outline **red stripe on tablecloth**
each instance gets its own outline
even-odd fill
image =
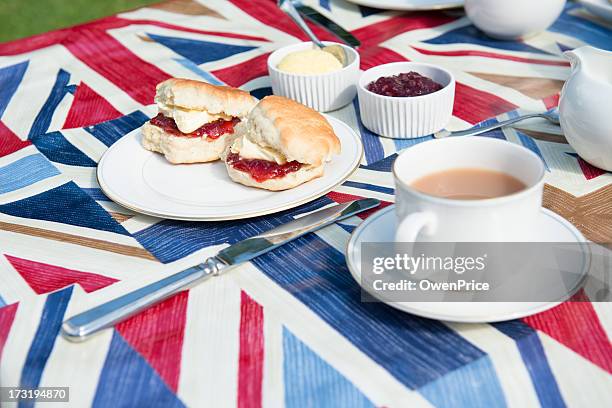
[[[83,82],[77,88],[72,104],[63,127],[63,129],[84,127],[120,117],[123,114],[116,109],[106,100]]]
[[[375,66],[387,63],[396,62],[400,62],[409,61],[406,57],[387,48],[378,46],[371,46],[360,50],[360,56],[361,62],[360,67],[362,70],[366,70]]]
[[[229,0],[244,11],[267,26],[273,27],[298,38],[304,41],[309,41],[309,39],[289,17],[277,7],[275,1],[265,0]],[[322,40],[337,41],[339,40],[327,31],[307,20],[308,25],[318,38]]]
[[[0,120],[0,157],[7,155],[23,148],[32,144],[28,141],[22,140],[16,135]]]
[[[78,42],[80,31],[90,29],[105,30],[124,27],[130,25],[151,25],[164,28],[186,32],[258,41],[270,41],[262,37],[233,33],[204,30],[200,30],[153,20],[139,19],[135,20],[125,19],[114,16],[110,16],[102,19],[92,21],[69,28],[49,32],[6,43],[0,44],[0,55],[15,55],[33,51],[42,48],[57,44],[62,44],[65,40]]]
[[[264,357],[263,310],[262,306],[252,299],[246,292],[241,291],[241,309],[239,343],[238,394],[238,408],[252,408],[261,407],[262,403],[262,386]]]
[[[13,303],[13,304],[0,308],[0,358],[2,357],[2,353],[16,314],[18,303]]]
[[[389,39],[406,32],[414,30],[434,27],[454,21],[457,17],[452,17],[439,12],[415,12],[417,13],[402,14],[352,31],[352,34],[361,41],[362,46],[369,46],[379,44]]]
[[[349,201],[358,200],[365,197],[350,194],[335,192],[331,192],[327,194],[327,197],[338,203],[344,203]],[[392,204],[391,202],[381,201],[381,204],[377,207],[358,214],[359,218],[365,219],[374,213]]]
[[[139,58],[104,30],[83,30],[79,32],[79,37],[63,43],[69,51],[91,68],[123,90],[138,102],[144,105],[152,104],[155,93],[155,86],[170,76],[155,66]]]
[[[569,66],[568,61],[555,61],[520,57],[495,53],[491,52],[472,50],[470,50],[437,51],[414,47],[412,48],[421,53],[426,55],[449,56],[474,56],[508,60],[513,61],[534,64],[561,66]]]
[[[268,75],[267,64],[269,53],[264,54],[238,64],[211,72],[214,75],[222,81],[232,86],[238,87],[251,80],[259,77]]]
[[[481,91],[464,84],[457,82],[456,89],[453,115],[458,117],[470,123],[474,124],[501,114],[518,108],[519,107],[501,98],[487,92]]]
[[[84,272],[65,268],[49,264],[37,262],[8,255],[5,255],[6,258],[33,290],[38,294],[45,294],[68,286],[77,283],[88,293],[93,292],[117,282],[117,279],[112,278],[88,272]]]
[[[535,329],[545,333],[559,342],[610,373],[612,373],[612,346],[592,305],[581,289],[570,301],[565,302],[554,308],[538,314],[524,318],[523,321]]]
[[[559,105],[560,95],[561,94],[554,94],[543,99],[543,102],[548,110],[556,107]]]
[[[144,357],[144,358],[160,376],[172,391],[176,392],[180,374],[181,358],[186,318],[188,298],[188,291],[184,291],[140,313],[117,325],[116,329],[129,344]]]

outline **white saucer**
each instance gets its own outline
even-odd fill
[[[220,161],[198,164],[175,165],[168,163],[162,155],[145,150],[141,145],[142,132],[138,129],[121,138],[108,149],[98,164],[97,175],[99,184],[106,195],[115,202],[134,211],[158,217],[192,221],[212,221],[241,219],[273,213],[295,207],[324,195],[346,180],[358,166],[362,158],[363,148],[360,137],[347,125],[336,119],[326,116],[341,142],[342,152],[326,165],[325,174],[321,177],[289,190],[277,192],[248,187],[234,182],[228,176],[224,164]]]
[[[454,8],[463,6],[465,0],[347,0],[350,2],[360,5],[379,9],[394,10],[430,10]]]
[[[552,308],[561,302],[555,302],[405,302],[383,302],[402,311],[420,316],[439,320],[476,323],[504,321],[524,317]],[[388,206],[367,218],[361,225],[354,230],[348,243],[346,258],[349,270],[356,281],[361,283],[361,244],[369,242],[393,242],[396,228],[396,218],[393,206]],[[586,243],[585,238],[575,227],[562,217],[546,209],[542,209],[542,215],[539,225],[533,229],[539,233],[537,242],[551,242]],[[585,255],[582,263],[581,274],[576,274],[574,288],[578,288],[582,283],[588,272],[591,259]],[[371,293],[374,297],[377,293]]]

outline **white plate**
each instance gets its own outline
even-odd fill
[[[580,0],[580,3],[590,12],[608,21],[608,22],[612,22],[612,4],[607,0]]]
[[[145,150],[141,145],[141,130],[136,130],[121,138],[106,151],[99,163],[97,173],[99,184],[106,195],[115,202],[134,211],[158,217],[194,221],[213,221],[239,219],[269,214],[295,207],[324,195],[347,179],[360,163],[363,152],[361,140],[349,126],[329,116],[325,116],[341,141],[342,152],[326,165],[324,176],[289,190],[274,192],[244,186],[231,181],[222,162],[218,161],[212,163],[177,165],[169,164],[162,155]]]
[[[347,0],[350,2],[360,5],[379,9],[398,10],[427,10],[444,9],[460,7],[464,5],[464,0]]]
[[[544,311],[557,305],[561,302],[422,302],[384,302],[389,305],[400,310],[420,316],[439,320],[474,323],[493,322],[509,320],[523,317]],[[359,227],[354,230],[348,243],[346,259],[350,271],[354,279],[359,283],[361,282],[361,245],[365,242],[393,242],[396,225],[394,206],[389,206],[367,218]],[[547,209],[543,209],[539,224],[534,230],[539,231],[538,242],[551,242],[586,243],[585,239],[579,231],[565,219]],[[576,274],[575,285],[573,286],[576,290],[582,283],[587,274],[591,259],[586,255],[582,261],[581,274]]]

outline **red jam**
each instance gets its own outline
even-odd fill
[[[398,97],[409,97],[425,95],[435,92],[443,88],[443,86],[429,78],[421,75],[413,71],[407,73],[403,73],[393,76],[379,78],[366,86],[368,90],[377,94],[385,96]]]
[[[205,124],[193,132],[189,133],[190,134],[183,133],[179,130],[173,118],[167,117],[160,113],[149,121],[151,124],[161,128],[165,131],[176,136],[189,137],[206,137],[211,140],[217,139],[222,135],[228,133],[230,134],[234,132],[234,126],[241,121],[240,119],[235,117],[228,121],[223,119],[219,119],[215,121]]]
[[[297,171],[301,168],[302,164],[296,161],[293,161],[282,164],[278,164],[274,162],[258,159],[246,159],[241,157],[235,153],[229,153],[227,157],[227,163],[236,169],[250,174],[252,178],[258,182],[262,182],[269,179],[278,178],[285,176],[289,173]]]

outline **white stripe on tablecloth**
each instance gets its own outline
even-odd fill
[[[487,353],[494,367],[505,396],[508,406],[520,408],[540,405],[539,401],[530,377],[514,340],[487,324],[466,324],[446,322],[448,326],[475,346]]]
[[[64,177],[73,181],[81,188],[100,188],[96,176],[96,167],[88,167],[68,165],[56,162],[52,162],[55,167],[61,172]]]
[[[70,181],[62,174],[59,174],[52,176],[33,183],[23,187],[0,195],[0,204],[4,204],[14,202],[34,196],[63,185]]]
[[[267,407],[278,407],[283,405],[284,397],[283,362],[283,350],[282,321],[277,314],[267,313],[264,309],[264,362],[262,392],[262,406]]]
[[[2,255],[7,254],[12,255],[4,246],[4,242],[8,242],[10,235],[0,231],[0,240],[3,244],[2,253],[0,256],[0,295],[6,304],[11,304],[20,301],[36,297],[38,295],[34,291],[13,267],[5,256]]]
[[[135,247],[142,248],[136,239],[131,236],[85,227],[71,225],[58,222],[11,216],[6,214],[0,213],[0,221],[15,224],[59,232],[65,233],[77,236],[95,239]]]
[[[163,264],[156,261],[93,248],[70,243],[33,236],[4,231],[0,231],[0,242],[2,242],[2,253],[17,257],[70,269],[99,274],[121,280],[128,279],[133,279],[150,274],[175,269],[174,263],[170,264]],[[4,292],[5,288],[0,286],[0,292]]]
[[[38,149],[33,145],[30,145],[9,154],[0,157],[0,167],[3,167],[18,160],[31,155],[35,154],[40,153]]]
[[[377,406],[394,406],[427,407],[431,406],[420,394],[407,388],[396,379],[387,371],[364,354],[349,341],[322,320],[311,310],[249,263],[242,266],[228,275],[243,287],[249,288],[248,294],[264,307],[265,316],[275,315],[294,334],[325,361],[337,370],[350,381]],[[361,375],[368,372],[367,376]]]
[[[98,162],[103,154],[108,148],[107,146],[91,134],[86,131],[82,128],[78,128],[74,129],[61,130],[62,135],[73,145],[79,150],[94,161]]]
[[[70,395],[69,402],[64,406],[77,408],[91,406],[97,387],[100,375],[105,362],[113,334],[113,330],[105,330],[81,343],[74,343],[64,339],[60,334],[57,338],[42,375],[40,385],[42,387],[70,387]],[[78,303],[82,305],[87,303],[88,294],[83,291],[81,287],[75,286],[64,317],[75,315],[74,305]],[[71,361],[70,369],[66,369],[66,361]]]
[[[229,276],[239,271],[233,270],[193,287],[189,294],[184,338],[183,342],[181,374],[178,387],[178,396],[186,405],[195,407],[236,406],[239,341],[240,311],[240,289]]]
[[[46,296],[38,296],[23,302],[20,302],[10,331],[3,350],[0,362],[0,384],[3,386],[19,386],[21,374],[32,341],[38,328],[41,314],[45,304]]]
[[[565,403],[570,407],[609,407],[612,403],[612,377],[605,371],[542,332],[537,332],[545,352],[549,364],[554,375]]]

